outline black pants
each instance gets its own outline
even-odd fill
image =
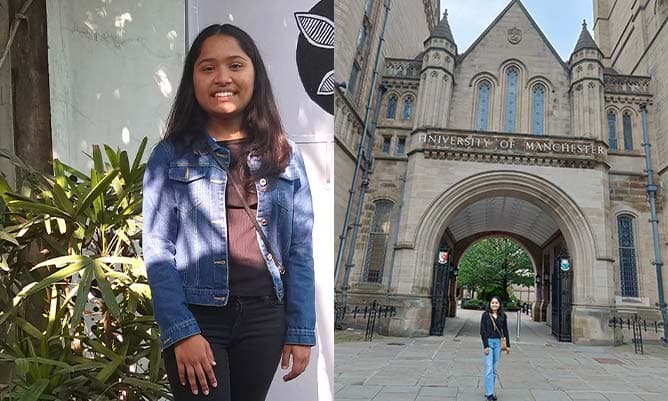
[[[202,336],[210,343],[216,364],[213,368],[218,384],[216,388],[209,385],[210,392],[208,396],[203,395],[200,386],[198,395],[192,394],[189,383],[182,387],[179,379],[178,370],[173,347],[165,348],[164,357],[169,382],[176,401],[202,400],[219,401],[264,401],[281,357],[286,327],[286,322],[284,305],[277,302],[273,296],[267,297],[232,297],[225,307],[189,305],[200,327]]]

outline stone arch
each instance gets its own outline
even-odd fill
[[[494,195],[505,194],[532,202],[551,216],[558,225],[567,244],[570,256],[574,262],[574,302],[593,302],[593,268],[578,268],[583,265],[593,267],[596,260],[600,258],[599,246],[594,236],[590,222],[570,196],[552,183],[538,176],[528,173],[504,170],[481,173],[464,179],[452,186],[440,195],[427,209],[416,224],[418,228],[414,235],[413,241],[416,265],[414,288],[431,288],[432,275],[427,270],[431,268],[431,262],[438,249],[439,241],[450,221],[457,213],[471,203]]]

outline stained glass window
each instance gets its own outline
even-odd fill
[[[544,132],[545,91],[545,87],[541,84],[534,86],[533,91],[532,114],[532,133],[538,135],[542,135]]]
[[[399,157],[400,156],[405,154],[405,148],[406,138],[403,137],[398,139],[396,153]]]
[[[608,112],[608,136],[609,148],[616,150],[617,148],[617,125],[616,127],[617,119],[617,114],[612,110]]]
[[[636,259],[636,254],[634,241],[633,224],[634,218],[629,215],[619,215],[618,220],[619,262],[621,279],[621,296],[638,297],[638,285]]]
[[[383,139],[383,143],[382,152],[388,154],[389,154],[390,150],[391,138],[390,136],[384,136]]]
[[[389,119],[393,119],[395,118],[397,106],[398,98],[397,96],[393,94],[389,97],[387,105],[386,118]]]
[[[510,67],[506,72],[506,84],[505,105],[504,128],[504,132],[511,132],[515,131],[517,108],[518,80],[519,72],[516,67]]]
[[[410,120],[412,116],[413,104],[413,100],[414,102],[413,96],[409,95],[404,98],[404,106],[402,115],[402,119],[405,120]]]
[[[365,261],[363,279],[368,282],[382,282],[382,276],[389,240],[390,218],[393,206],[393,202],[386,200],[380,200],[375,202],[375,209],[370,232]]]
[[[623,125],[624,147],[625,150],[633,150],[632,122],[630,113],[626,111],[623,115]]]
[[[476,130],[482,130],[488,130],[489,109],[491,86],[488,81],[482,81],[478,86],[478,92],[476,116]]]

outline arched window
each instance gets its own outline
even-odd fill
[[[620,283],[622,296],[634,297],[638,297],[638,285],[636,261],[636,256],[633,227],[634,219],[632,215],[621,215],[617,217],[618,223],[619,260],[620,273],[621,279]]]
[[[617,117],[616,113],[611,109],[608,113],[608,136],[609,148],[616,150],[617,148],[617,127],[616,125],[617,121]]]
[[[532,109],[532,133],[538,135],[544,134],[544,126],[545,104],[545,88],[543,84],[539,84],[534,86],[533,90]]]
[[[412,95],[407,95],[404,99],[404,105],[403,109],[402,118],[404,120],[410,120],[412,117],[414,99]]]
[[[489,109],[491,86],[488,81],[482,81],[478,86],[478,92],[476,112],[476,130],[488,130]]]
[[[509,67],[506,72],[506,82],[505,105],[504,128],[504,132],[511,132],[515,131],[516,125],[517,106],[518,84],[519,70],[515,67]]]
[[[626,150],[633,150],[633,145],[632,124],[631,115],[628,111],[623,113],[623,126],[624,148]]]
[[[389,238],[390,219],[393,206],[393,202],[388,200],[379,200],[375,202],[375,209],[370,232],[364,267],[363,281],[381,283]]]
[[[396,114],[397,104],[398,98],[397,96],[393,94],[388,99],[386,117],[388,119],[394,119]]]

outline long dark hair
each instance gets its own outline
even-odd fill
[[[497,312],[498,316],[505,316],[505,313],[501,299],[497,296],[492,296],[486,306],[486,312],[491,313],[492,313],[491,305],[491,301],[495,299],[499,302],[499,308]]]
[[[195,98],[193,76],[195,63],[201,52],[202,45],[206,39],[214,35],[226,35],[234,38],[251,61],[254,69],[254,81],[253,94],[249,103],[244,110],[241,128],[248,136],[250,144],[245,156],[251,150],[261,157],[262,162],[259,170],[250,173],[246,168],[245,163],[238,163],[248,178],[253,179],[268,175],[273,176],[277,175],[287,166],[290,156],[290,147],[284,132],[265,66],[258,49],[252,38],[243,30],[231,24],[214,24],[203,29],[195,39],[186,56],[181,80],[168,118],[165,139],[172,141],[181,149],[191,146],[195,140],[203,135],[208,117]]]

